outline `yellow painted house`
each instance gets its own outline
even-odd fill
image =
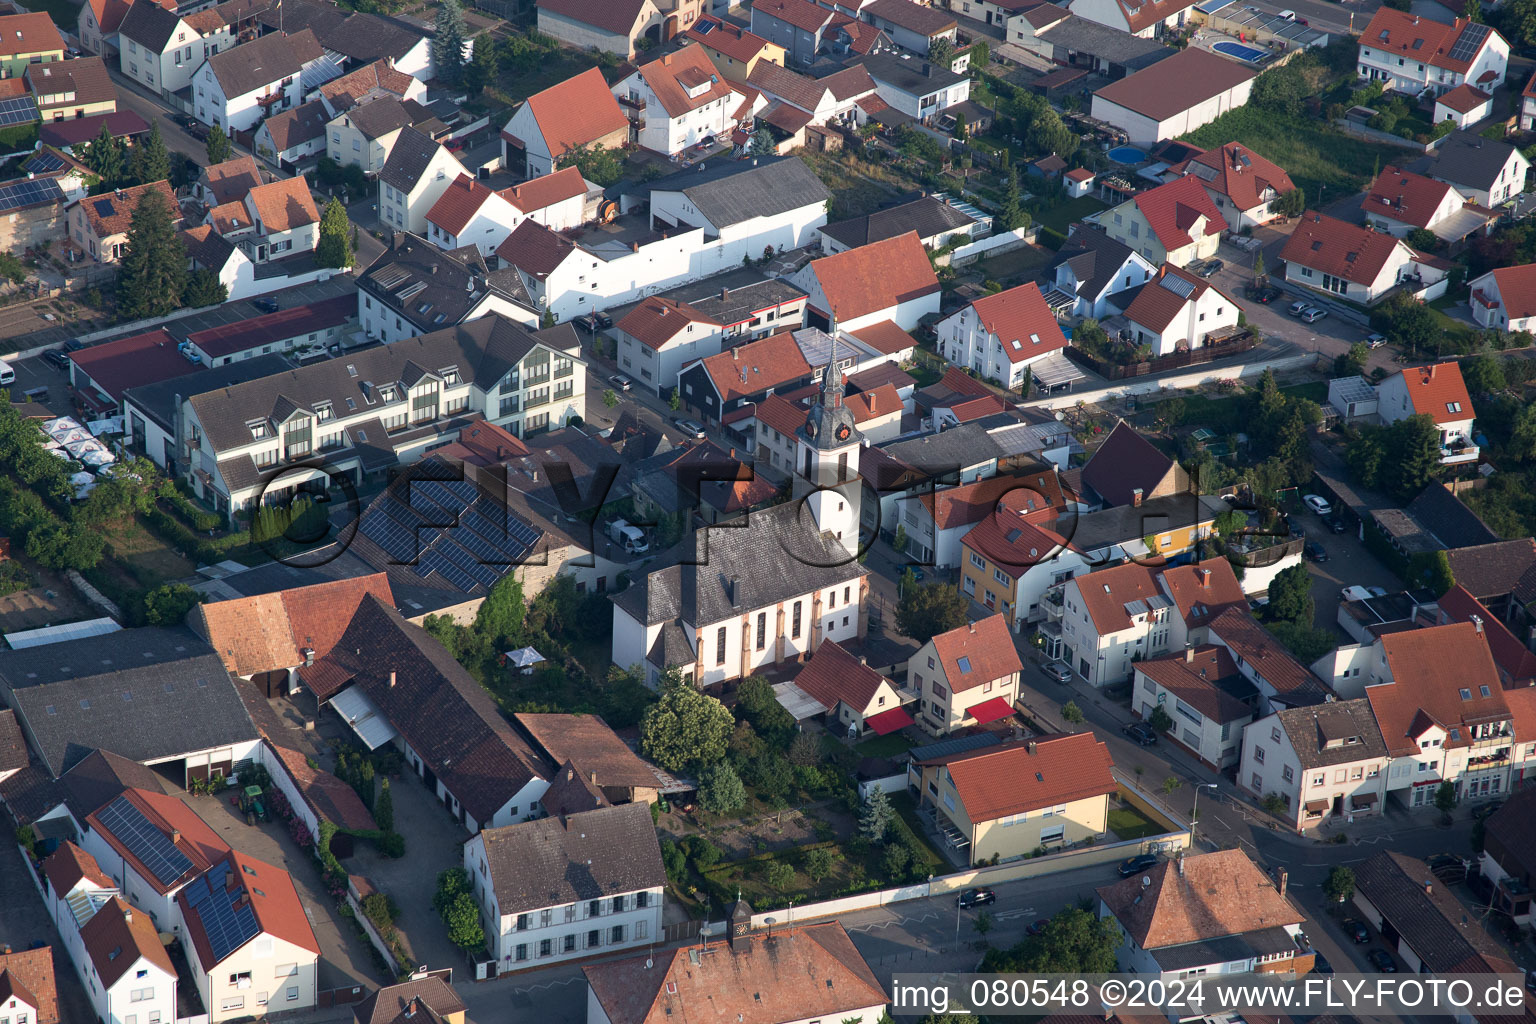
[[[1182,268],[1215,255],[1227,223],[1196,175],[1186,175],[1140,194],[1093,217],[1108,235],[1133,249],[1155,265],[1170,264]]]
[[[1087,732],[1032,740],[1021,740],[962,751],[911,764],[907,781],[920,790],[920,804],[935,807],[944,834],[954,846],[966,853],[972,865],[992,860],[1007,861],[1022,858],[1042,848],[1053,852],[1106,834],[1109,797],[1118,791],[1108,746]]]
[[[64,55],[64,41],[47,13],[24,13],[0,16],[0,78],[20,77],[28,66],[62,60]]]
[[[695,42],[705,50],[715,67],[730,81],[745,85],[749,76],[760,62],[784,67],[786,52],[784,48],[740,27],[707,15],[700,18],[692,28],[684,34],[686,38]]]
[[[116,112],[117,95],[104,62],[100,57],[90,56],[64,61],[29,66],[24,74],[27,88],[35,98],[43,123],[51,123]]]

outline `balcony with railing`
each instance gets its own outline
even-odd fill
[[[1458,439],[1440,447],[1440,462],[1444,465],[1462,464],[1477,461],[1480,456],[1480,447],[1468,439]]]

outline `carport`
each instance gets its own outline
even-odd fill
[[[1088,376],[1062,352],[1055,352],[1047,355],[1031,363],[1030,367],[1036,384],[1040,389],[1042,394],[1050,394],[1063,390],[1070,390],[1074,383]]]
[[[827,709],[821,702],[807,693],[792,681],[772,685],[776,701],[799,723],[826,713]]]
[[[330,706],[349,726],[370,751],[375,750],[398,737],[398,733],[360,687],[354,686],[340,692],[329,700]]]

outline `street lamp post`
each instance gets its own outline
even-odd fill
[[[1192,848],[1195,846],[1195,836],[1198,823],[1198,800],[1200,790],[1205,788],[1218,789],[1217,783],[1204,783],[1202,784],[1196,784],[1195,789],[1191,820],[1190,839],[1190,844]]]

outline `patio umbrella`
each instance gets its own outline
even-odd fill
[[[66,416],[44,421],[41,428],[47,433],[51,434],[60,429],[71,429],[80,427],[80,424],[75,419]]]
[[[90,434],[82,428],[77,427],[58,431],[52,435],[54,441],[67,445],[84,441],[93,440]]]
[[[85,472],[79,472],[72,475],[70,479],[71,485],[78,487],[88,484],[95,484],[96,478],[93,474]]]
[[[64,445],[73,457],[80,458],[88,452],[105,452],[106,448],[93,438],[87,438],[67,443]]]
[[[81,462],[90,467],[103,466],[115,462],[115,457],[109,452],[103,449],[88,451],[79,457]]]

